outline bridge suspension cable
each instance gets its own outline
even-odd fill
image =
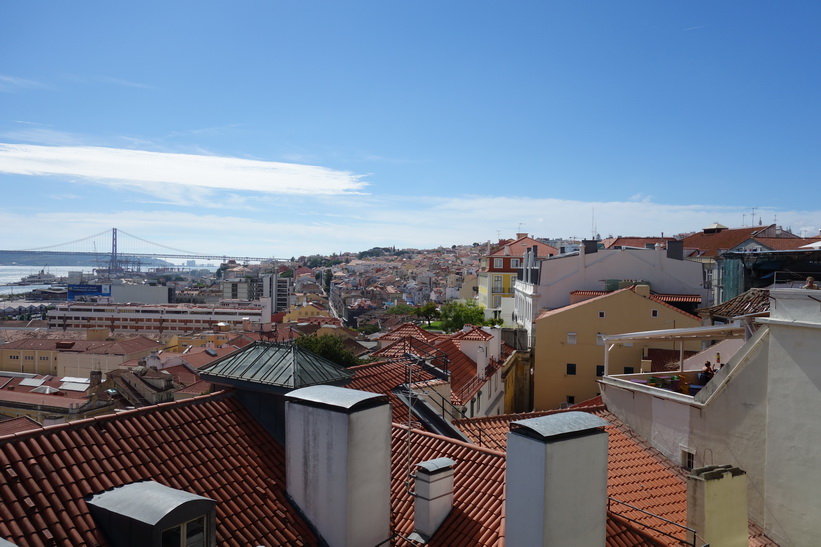
[[[205,253],[198,253],[196,252],[183,250],[161,244],[147,240],[138,236],[128,233],[118,228],[118,233],[123,234],[148,244],[185,254],[196,255],[202,255]]]
[[[19,251],[41,251],[53,249],[57,247],[64,247],[78,243],[94,239],[101,236],[110,234],[111,230],[107,230],[87,237],[64,243],[53,245],[29,249],[22,249]]]

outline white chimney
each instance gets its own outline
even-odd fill
[[[749,541],[747,503],[747,477],[744,471],[729,465],[705,467],[693,470],[687,479],[687,527],[696,531],[698,545],[708,544],[712,547],[746,547]],[[692,541],[693,537],[688,537],[688,541]],[[690,531],[687,536],[693,536]]]
[[[391,412],[387,396],[337,387],[320,385],[294,390],[286,396],[286,476],[288,493],[330,547],[387,544],[390,538],[390,430]]]
[[[453,505],[454,461],[448,458],[443,457],[417,464],[415,479],[414,524],[414,532],[409,538],[422,543],[427,543],[435,533],[451,511]]]
[[[484,380],[486,376],[486,371],[488,364],[488,349],[486,343],[483,343],[478,346],[476,363],[477,369],[477,374],[478,378]]]
[[[507,438],[506,491],[506,544],[515,546],[578,547],[604,546],[606,539],[608,436],[603,428],[608,422],[594,415],[583,412],[568,412],[512,422]]]

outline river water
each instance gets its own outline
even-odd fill
[[[0,266],[0,295],[15,294],[22,294],[30,291],[36,288],[46,288],[50,285],[37,285],[15,286],[10,284],[18,282],[25,276],[37,274],[44,269],[46,273],[52,274],[58,277],[67,277],[69,271],[81,271],[84,278],[91,278],[93,271],[97,266],[86,265],[88,266],[60,266],[40,268],[35,266]]]

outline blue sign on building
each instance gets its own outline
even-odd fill
[[[99,284],[79,284],[75,285],[69,284],[67,287],[67,301],[74,301],[78,299],[82,300],[86,297],[98,296],[111,297],[111,285],[107,284],[103,285]]]

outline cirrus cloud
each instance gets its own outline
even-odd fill
[[[159,183],[214,190],[249,191],[272,194],[315,195],[359,194],[366,185],[361,175],[319,166],[225,157],[85,146],[46,146],[0,143],[0,173],[20,175],[77,177],[97,183],[118,186],[126,185],[146,193],[156,194]]]

